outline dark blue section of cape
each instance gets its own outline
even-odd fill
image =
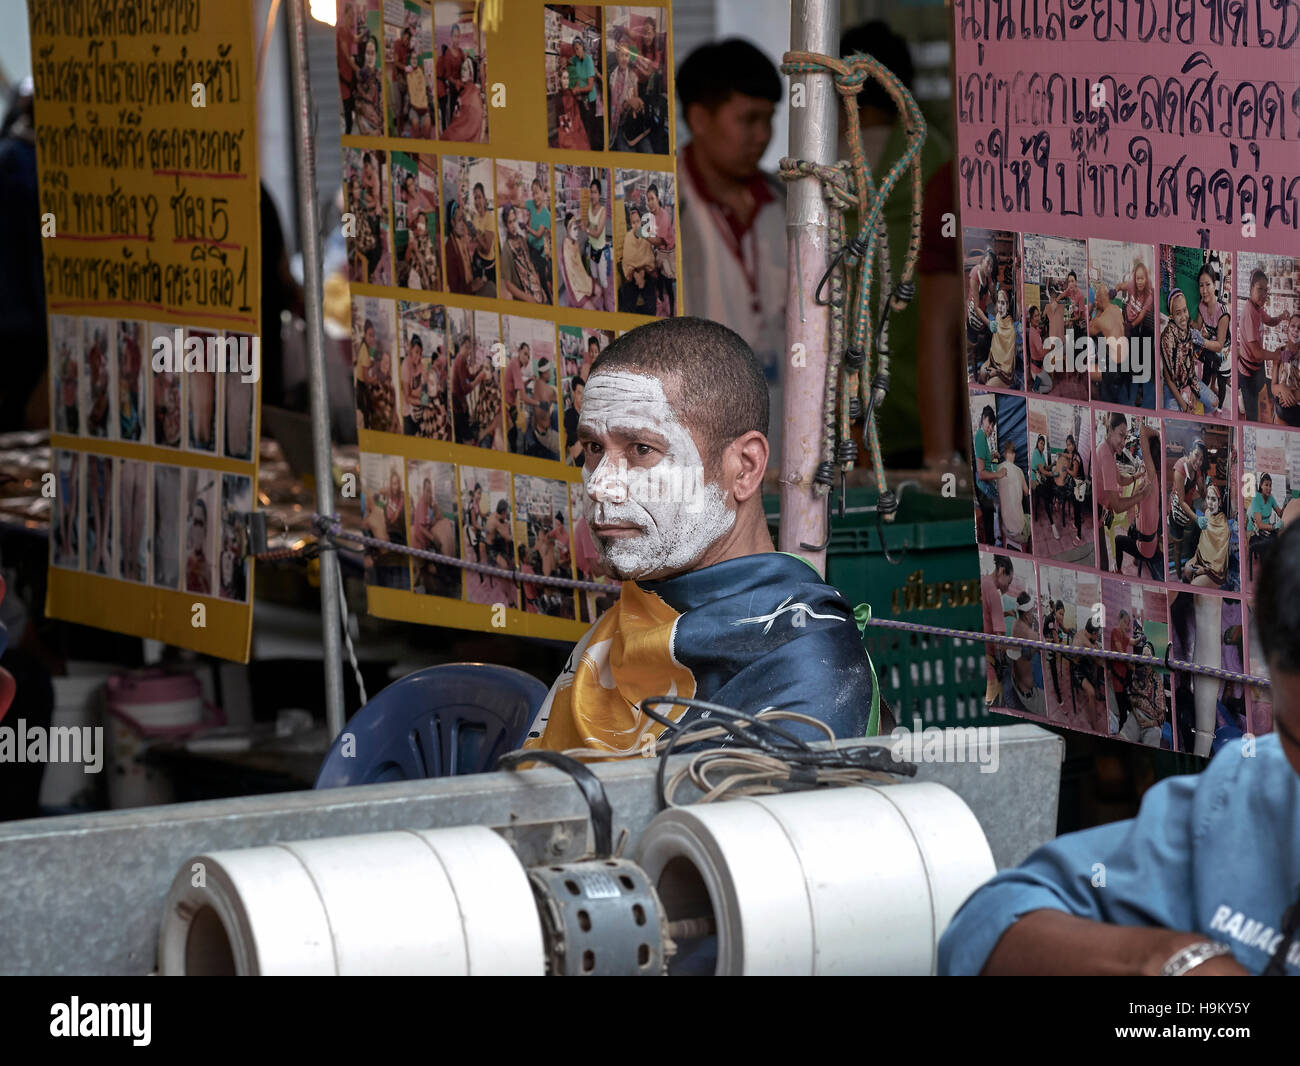
[[[656,594],[683,615],[677,624],[673,649],[676,658],[691,670],[697,681],[697,698],[752,713],[769,706],[798,711],[827,723],[839,738],[866,735],[873,695],[872,672],[851,605],[838,590],[822,581],[816,571],[802,559],[775,551],[733,559],[662,581],[640,582],[640,587]],[[812,727],[782,725],[808,740],[826,739]],[[699,715],[691,711],[681,719],[686,722]]]

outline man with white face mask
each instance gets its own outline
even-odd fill
[[[761,367],[747,344],[726,326],[696,318],[670,318],[634,329],[608,346],[591,367],[578,423],[583,465],[584,514],[603,565],[622,582],[621,596],[578,643],[533,724],[527,746],[561,750],[583,747],[612,755],[650,749],[662,729],[637,708],[647,696],[676,695],[712,701],[752,713],[773,705],[807,714],[827,723],[838,737],[872,735],[882,730],[875,679],[851,605],[802,558],[774,551],[762,505],[762,477],[768,463],[768,392]],[[681,723],[699,713],[662,705],[657,711]],[[787,726],[812,741],[825,736],[810,726]]]

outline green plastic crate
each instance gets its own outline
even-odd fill
[[[979,574],[972,505],[969,498],[948,499],[910,489],[902,494],[895,522],[884,526],[884,542],[895,562],[890,562],[882,548],[875,511],[859,510],[875,505],[875,490],[849,490],[844,518],[833,515],[831,540],[827,552],[827,581],[841,590],[852,604],[870,603],[873,617],[982,632]],[[1016,720],[1013,716],[988,713],[983,702],[985,687],[984,642],[867,627],[865,643],[876,670],[882,693],[894,708],[900,726],[911,728],[916,717],[925,725],[954,726],[1007,724]],[[769,517],[780,510],[775,498],[766,501]]]

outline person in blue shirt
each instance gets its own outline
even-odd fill
[[[1137,818],[1066,835],[1038,849],[1021,866],[1000,873],[966,899],[939,942],[940,974],[1132,975],[1300,975],[1300,661],[1300,523],[1288,526],[1264,557],[1256,602],[1256,621],[1272,684],[1275,733],[1226,745],[1201,774],[1168,778],[1148,790]]]
[[[587,133],[590,149],[594,151],[602,151],[604,147],[603,122],[596,109],[598,97],[598,82],[594,60],[586,51],[582,36],[576,36],[571,43],[572,52],[567,65],[568,85],[578,105],[580,115]]]
[[[1252,499],[1248,512],[1247,520],[1249,539],[1249,564],[1253,581],[1255,563],[1261,553],[1281,526],[1282,509],[1272,495],[1272,478],[1267,472],[1259,476],[1256,494]],[[1276,512],[1277,520],[1273,520]]]

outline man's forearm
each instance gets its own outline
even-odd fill
[[[1007,929],[985,962],[981,976],[1037,975],[1048,976],[1090,975],[1101,976],[1157,976],[1165,962],[1184,946],[1206,938],[1197,934],[1157,928],[1112,925],[1074,916],[1057,910],[1045,909],[1028,913]]]

